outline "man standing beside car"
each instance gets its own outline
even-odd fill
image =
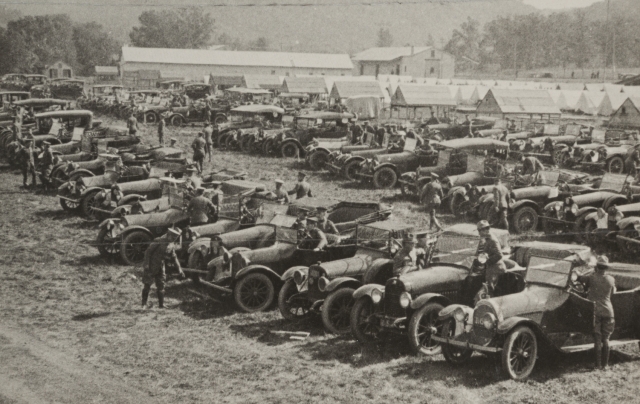
[[[142,307],[146,308],[151,285],[155,282],[157,291],[158,302],[160,308],[164,308],[164,289],[166,277],[165,266],[166,262],[172,262],[176,267],[182,280],[185,276],[175,251],[177,246],[175,244],[181,233],[179,229],[170,228],[165,235],[154,240],[145,251],[143,266],[143,274],[142,279],[143,283],[142,300]]]
[[[138,123],[133,113],[131,113],[127,121],[127,127],[129,131],[129,135],[134,135],[137,133],[138,129]]]
[[[431,181],[424,186],[420,195],[420,200],[424,202],[426,207],[426,210],[430,217],[430,230],[435,225],[440,232],[442,228],[436,217],[436,210],[440,208],[442,198],[444,197],[442,188],[440,184],[439,177],[436,173],[431,173]]]
[[[44,149],[40,163],[40,173],[41,181],[43,185],[43,191],[45,192],[49,189],[50,183],[50,176],[52,172],[55,160],[52,152],[50,148],[50,143],[44,140],[43,145]]]
[[[200,174],[203,172],[203,166],[205,154],[206,141],[204,140],[204,136],[203,132],[199,132],[196,138],[191,145],[193,150],[193,159]]]
[[[483,253],[487,255],[485,278],[489,295],[493,296],[500,276],[505,273],[507,269],[503,257],[500,243],[496,236],[491,233],[491,229],[489,224],[485,219],[477,223],[477,228],[480,239],[476,253],[476,257]]]
[[[204,196],[205,188],[199,186],[196,190],[196,196],[190,200],[187,211],[190,217],[190,226],[197,226],[209,223],[209,216],[215,216],[216,212],[216,207],[211,200]]]
[[[32,140],[30,139],[25,139],[25,145],[20,149],[21,165],[22,172],[23,176],[23,188],[28,189],[27,179],[30,174],[32,178],[32,187],[35,191],[37,184],[36,177],[35,162],[33,153]]]
[[[585,285],[588,290],[588,294],[587,299],[594,302],[594,317],[593,321],[594,333],[595,367],[605,369],[608,365],[610,351],[609,344],[609,339],[615,328],[614,310],[611,301],[611,297],[616,291],[615,280],[612,276],[605,273],[609,266],[609,259],[605,256],[598,256],[596,263],[595,272],[588,276],[579,276],[578,280]]]
[[[205,153],[208,154],[208,161],[211,162],[212,160],[212,142],[213,128],[211,123],[207,122],[205,125],[204,130],[204,135],[206,144],[205,147]]]
[[[509,228],[507,216],[508,210],[508,196],[509,192],[507,188],[503,185],[499,176],[495,181],[495,186],[493,190],[493,198],[494,196],[493,207],[494,211],[497,213],[499,221],[498,225],[504,227],[507,231]]]
[[[158,121],[158,136],[159,144],[160,146],[164,146],[164,137],[163,139],[165,126],[165,121],[161,116],[160,119]]]

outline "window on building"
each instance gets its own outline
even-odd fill
[[[626,107],[621,107],[621,115],[626,115]]]
[[[49,75],[51,79],[58,78],[58,70],[54,68],[50,69],[49,70]]]
[[[276,71],[274,70],[272,70],[271,74],[274,75],[276,74]]]
[[[364,75],[364,64],[361,64],[360,67],[360,75]]]
[[[436,68],[432,67],[430,69],[430,74],[434,74],[435,73],[435,69]]]
[[[71,76],[71,69],[63,69],[63,77],[67,78],[71,78],[72,74]]]
[[[431,50],[431,58],[435,58],[435,50]]]
[[[375,73],[376,78],[379,74],[380,70],[380,65],[378,64],[376,64]]]
[[[399,75],[400,73],[400,65],[397,65],[396,68],[396,75]]]

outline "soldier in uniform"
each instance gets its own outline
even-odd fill
[[[202,186],[202,182],[201,178],[198,175],[198,170],[194,167],[190,166],[186,169],[188,177],[186,179],[186,185],[192,187],[194,190]]]
[[[420,200],[425,202],[426,210],[430,217],[430,230],[435,225],[440,232],[442,228],[436,217],[436,210],[440,208],[442,198],[444,197],[442,188],[440,184],[439,177],[437,174],[433,173],[431,175],[432,180],[424,186],[420,196]]]
[[[551,137],[547,137],[544,141],[543,146],[543,150],[544,152],[548,152],[550,154],[551,160],[553,166],[556,166],[554,146],[554,143]]]
[[[420,256],[426,254],[423,250],[416,247],[417,240],[414,234],[409,233],[404,235],[402,243],[403,247],[397,252],[393,258],[393,276],[400,276],[409,272],[416,270]]]
[[[376,134],[375,141],[377,145],[382,145],[384,144],[384,140],[387,133],[386,128],[383,126],[382,126],[378,128]]]
[[[157,129],[159,144],[161,146],[165,145],[164,144],[164,140],[163,136],[164,136],[165,123],[164,119],[160,118],[158,121],[158,125]]]
[[[213,128],[210,122],[205,123],[204,131],[204,136],[206,144],[205,147],[205,153],[208,154],[208,161],[211,162],[212,160],[212,142]]]
[[[151,286],[151,284],[155,282],[157,290],[157,295],[160,308],[164,308],[164,287],[166,278],[165,265],[167,262],[171,262],[177,267],[180,276],[183,280],[185,277],[176,254],[176,243],[181,233],[179,229],[170,228],[168,232],[163,236],[156,239],[151,243],[145,252],[143,266],[143,275],[142,308],[147,307],[147,302]]]
[[[219,188],[222,183],[219,181],[212,181],[211,183],[213,187],[211,201],[212,201],[214,205],[218,207],[223,204],[224,196],[224,192]]]
[[[330,234],[339,235],[339,232],[334,223],[330,220],[329,220],[327,216],[328,210],[326,207],[321,206],[317,208],[317,227],[326,234]]]
[[[478,222],[477,227],[480,239],[476,252],[476,256],[482,253],[487,254],[486,268],[485,277],[489,295],[493,295],[500,276],[505,273],[507,269],[503,257],[500,243],[496,236],[491,233],[490,224],[485,220]]]
[[[288,204],[290,201],[288,194],[283,188],[283,186],[284,182],[280,179],[276,179],[275,181],[275,185],[276,189],[274,190],[275,200],[283,204]]]
[[[206,141],[204,139],[204,134],[201,132],[199,132],[196,138],[193,142],[191,146],[193,150],[193,159],[197,166],[200,173],[202,173],[205,154]]]
[[[429,119],[426,121],[426,125],[433,125],[440,124],[440,122],[436,116],[435,115],[433,111],[431,111],[431,115]]]
[[[363,130],[362,126],[358,124],[356,124],[356,125],[352,127],[352,144],[359,144],[361,141],[362,136],[364,131]]]
[[[625,164],[628,169],[628,175],[634,178],[636,177],[638,167],[640,167],[640,152],[636,146],[631,153],[627,159],[626,158]]]
[[[300,248],[305,249],[316,251],[320,251],[326,247],[328,243],[325,233],[317,227],[317,219],[313,217],[309,217],[307,220],[307,225],[305,237],[301,244]]]
[[[523,165],[523,175],[531,174],[535,174],[541,170],[544,170],[544,166],[536,157],[530,156],[526,157],[523,155],[521,155],[520,160]]]
[[[21,168],[23,177],[23,186],[25,189],[28,188],[27,179],[30,174],[32,178],[32,187],[35,191],[37,184],[36,177],[35,162],[33,153],[32,140],[30,139],[25,139],[25,146],[20,149],[21,164]]]
[[[300,231],[305,231],[307,227],[307,222],[308,210],[307,210],[303,208],[298,208],[298,217],[296,221],[292,226],[293,229],[296,229]]]
[[[296,194],[296,199],[300,199],[306,197],[313,197],[310,184],[305,180],[306,174],[302,172],[299,172],[298,177],[298,181],[293,189],[288,192],[289,196],[290,195]]]
[[[608,366],[609,356],[609,338],[613,332],[615,327],[614,311],[611,301],[611,297],[616,291],[615,280],[611,275],[607,275],[606,271],[609,267],[609,261],[606,256],[598,256],[594,274],[586,276],[579,276],[579,281],[584,284],[588,291],[587,299],[594,302],[594,334],[595,368],[605,368]]]
[[[499,176],[495,181],[495,186],[493,190],[494,201],[493,202],[493,208],[497,213],[499,221],[498,224],[508,230],[509,228],[507,216],[508,210],[508,196],[509,192],[507,188],[503,185]]]
[[[45,191],[49,188],[50,184],[50,177],[54,164],[54,158],[53,154],[50,149],[50,143],[46,141],[42,143],[44,148],[42,157],[40,161],[40,173],[41,181],[43,185],[43,190]]]
[[[129,135],[134,135],[137,133],[138,129],[138,123],[133,113],[131,113],[127,121],[127,127],[129,131]]]
[[[209,222],[209,215],[215,215],[216,207],[212,201],[204,196],[205,188],[199,186],[196,190],[196,196],[190,200],[187,211],[190,217],[190,226],[196,226],[206,224]]]

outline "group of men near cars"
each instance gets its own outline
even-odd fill
[[[23,188],[27,189],[30,187],[35,191],[37,187],[37,178],[39,173],[43,193],[50,188],[50,176],[54,167],[55,159],[50,147],[50,143],[46,141],[42,142],[43,147],[42,154],[40,155],[36,165],[35,151],[32,137],[26,137],[18,152],[21,170],[23,178]],[[31,177],[31,185],[28,184],[29,177]]]

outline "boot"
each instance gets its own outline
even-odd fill
[[[603,343],[602,354],[602,367],[603,369],[607,367],[609,362],[610,352],[608,341],[607,341]]]
[[[157,295],[159,306],[159,308],[164,308],[164,291],[157,290]]]
[[[144,308],[147,304],[149,294],[150,290],[149,288],[144,287],[142,293],[142,305]]]
[[[596,369],[601,368],[602,362],[602,348],[601,343],[597,343],[596,341],[595,348],[595,363],[596,361],[595,366]]]

